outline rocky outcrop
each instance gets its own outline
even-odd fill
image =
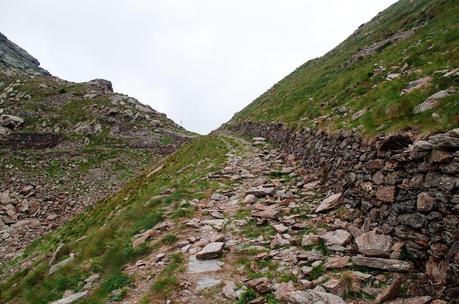
[[[424,112],[433,108],[437,106],[441,101],[443,99],[449,96],[456,91],[455,90],[454,88],[450,88],[452,89],[442,90],[432,95],[423,102],[414,108],[414,113],[419,113]]]
[[[12,42],[4,35],[0,32],[0,69],[10,68],[17,69],[22,71],[40,75],[51,75],[47,71],[40,67],[39,61],[33,57],[24,50]]]
[[[38,149],[53,148],[57,146],[61,142],[63,138],[63,134],[47,133],[9,133],[7,137],[6,135],[3,144],[0,140],[0,147],[9,147],[13,149],[19,149],[23,148],[34,149]]]
[[[365,58],[383,50],[385,48],[393,44],[400,42],[409,38],[413,36],[420,27],[404,31],[398,32],[390,37],[380,41],[378,41],[369,46],[366,47],[358,51],[352,55],[350,60],[348,61],[348,65],[353,64]]]
[[[369,139],[365,139],[354,133],[329,134],[320,130],[292,130],[281,124],[245,123],[227,126],[230,130],[252,137],[263,137],[281,146],[286,155],[294,155],[309,172],[317,172],[323,183],[335,193],[343,193],[343,205],[359,209],[369,225],[374,229],[378,229],[378,234],[371,232],[358,238],[359,248],[363,254],[371,256],[387,256],[389,252],[388,248],[391,239],[399,247],[398,254],[391,252],[391,258],[409,257],[423,270],[428,265],[426,273],[435,282],[447,284],[452,293],[459,285],[459,216],[459,129],[431,136],[423,140],[415,140],[414,134],[406,133]],[[388,260],[378,258],[362,257],[354,261],[364,265],[374,263],[380,266],[397,268],[399,264],[386,266]]]

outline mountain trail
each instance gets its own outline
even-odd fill
[[[229,137],[226,143],[231,149],[227,156],[226,167],[220,172],[209,174],[208,179],[217,179],[223,187],[211,194],[210,199],[190,201],[196,210],[192,217],[185,218],[179,223],[167,221],[154,228],[155,238],[163,240],[163,244],[149,256],[128,266],[125,270],[135,280],[122,303],[235,303],[310,303],[307,299],[329,303],[345,303],[341,298],[354,299],[351,303],[370,303],[390,285],[392,281],[401,280],[399,274],[412,267],[409,263],[392,259],[357,256],[352,238],[363,234],[369,223],[360,223],[354,210],[337,206],[339,197],[321,189],[320,182],[314,175],[308,175],[291,156],[286,156],[260,138],[255,138],[252,144],[240,138]],[[359,246],[366,246],[376,250],[388,245],[374,236],[370,241],[360,240]],[[336,205],[327,215],[313,212],[320,205],[328,202]],[[170,244],[164,244],[164,239],[172,239]],[[167,294],[164,298],[157,296],[163,292]],[[168,285],[176,286],[167,292]],[[356,224],[363,224],[361,229]]]

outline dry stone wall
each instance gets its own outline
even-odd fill
[[[250,137],[263,137],[282,147],[286,154],[295,156],[309,172],[313,172],[319,175],[325,185],[335,193],[342,193],[344,203],[360,210],[367,223],[371,222],[386,234],[390,235],[403,246],[398,258],[414,260],[438,288],[445,285],[449,294],[459,296],[459,129],[431,136],[423,140],[414,141],[415,135],[410,132],[367,140],[352,132],[336,134],[328,134],[324,131],[307,129],[297,130],[290,129],[282,124],[276,124],[247,122],[227,127],[233,131]]]

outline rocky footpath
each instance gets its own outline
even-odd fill
[[[380,303],[445,304],[449,298],[437,284],[433,289],[422,268],[415,267],[417,263],[402,253],[406,244],[376,223],[365,219],[359,207],[343,201],[343,195],[335,193],[328,183],[315,174],[308,172],[292,154],[286,157],[282,151],[272,147],[260,136],[250,144],[240,139],[233,139],[239,146],[227,154],[227,165],[222,171],[210,173],[206,179],[220,182],[221,188],[212,191],[207,198],[181,202],[171,212],[192,206],[195,211],[187,217],[167,220],[133,237],[132,244],[134,248],[150,243],[155,249],[151,254],[124,267],[124,271],[133,280],[129,286],[112,292],[112,298],[123,303],[289,303],[296,304],[329,303]],[[151,292],[160,293],[169,290],[165,298]],[[84,290],[84,296],[77,292],[75,297],[84,297],[90,290]],[[166,190],[161,194],[163,198],[173,191]],[[68,291],[63,299],[71,297],[74,292]]]
[[[317,208],[315,212],[326,212],[337,209],[353,210],[354,222],[348,229],[348,233],[342,232],[335,236],[342,240],[341,246],[348,244],[353,237],[363,257],[352,258],[353,263],[361,266],[378,265],[390,270],[392,266],[379,264],[382,259],[404,259],[403,263],[395,262],[396,266],[408,270],[408,263],[414,265],[415,269],[423,273],[424,282],[421,288],[430,295],[439,294],[454,299],[459,298],[459,176],[459,130],[455,129],[445,133],[437,134],[421,140],[409,132],[367,140],[354,133],[328,134],[322,131],[305,129],[297,131],[288,128],[281,124],[246,123],[228,127],[234,131],[247,136],[260,136],[268,139],[281,147],[285,155],[294,156],[307,171],[317,175],[319,180],[328,190],[329,197]]]

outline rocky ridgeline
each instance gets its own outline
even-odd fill
[[[83,138],[85,145],[90,142],[89,136],[97,136],[105,131],[115,139],[124,139],[129,146],[154,146],[156,142],[144,128],[151,128],[158,136],[165,132],[172,137],[171,144],[185,136],[173,131],[185,131],[164,115],[129,96],[113,92],[112,85],[108,80],[96,79],[86,83],[78,84],[69,82],[53,77],[40,77],[24,78],[24,74],[12,72],[8,70],[0,72],[4,80],[0,82],[0,146],[7,146],[33,148],[48,147],[57,145],[61,137],[76,134]],[[68,107],[74,107],[73,112],[67,111]],[[31,107],[35,107],[35,111],[25,110]]]
[[[422,287],[433,292],[441,291],[453,298],[459,298],[459,176],[459,129],[431,136],[423,140],[415,140],[414,134],[408,132],[385,137],[380,137],[368,140],[350,132],[333,135],[319,130],[314,131],[307,129],[296,131],[279,124],[255,123],[248,122],[229,126],[233,131],[249,136],[261,136],[281,146],[286,154],[294,155],[309,172],[316,173],[322,182],[330,191],[328,200],[324,201],[317,211],[325,212],[343,205],[359,211],[363,231],[376,230],[377,234],[362,235],[353,233],[354,228],[348,230],[355,237],[360,250],[359,239],[379,246],[378,252],[368,251],[363,253],[370,256],[409,260],[425,273],[428,283]],[[351,237],[349,233],[342,232],[339,236],[345,244]],[[366,264],[365,260],[353,259],[353,263]],[[399,268],[404,263],[397,263]]]
[[[97,79],[84,83],[74,83],[54,77],[40,67],[37,60],[0,34],[0,242],[0,262],[18,255],[25,246],[42,234],[62,224],[98,200],[116,192],[125,181],[162,157],[171,153],[192,138],[189,133],[159,112],[131,97],[114,92],[110,81]]]
[[[11,69],[26,72],[30,74],[37,75],[50,75],[49,72],[40,67],[39,61],[33,57],[24,50],[12,42],[4,35],[0,32],[0,69]]]

